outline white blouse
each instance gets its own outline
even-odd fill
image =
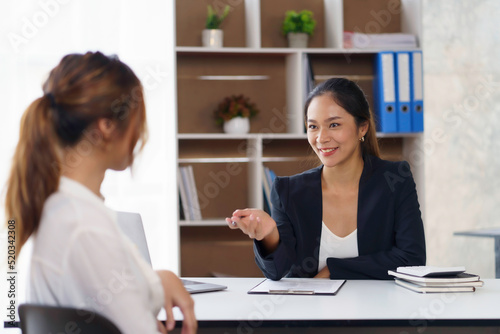
[[[30,302],[90,309],[106,316],[124,333],[154,333],[158,332],[156,317],[162,306],[164,299],[163,290],[159,276],[142,258],[132,243],[122,232],[117,223],[116,212],[106,207],[101,199],[80,183],[62,176],[58,191],[50,196],[45,203],[39,228],[34,237],[30,273],[30,286],[28,297]]]
[[[322,222],[322,228],[321,235],[319,256],[318,267],[318,272],[326,266],[326,262],[327,258],[347,258],[358,257],[357,229],[350,234],[343,238],[336,235]]]

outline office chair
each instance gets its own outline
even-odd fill
[[[90,334],[121,334],[120,330],[109,320],[103,316],[92,311],[85,310],[67,307],[61,307],[30,304],[21,304],[19,307],[19,312],[21,329],[23,334],[71,333]]]

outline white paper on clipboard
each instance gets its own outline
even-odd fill
[[[247,292],[250,294],[284,294],[307,295],[335,295],[345,282],[345,280],[335,280],[311,278],[284,278],[278,281],[266,279]]]

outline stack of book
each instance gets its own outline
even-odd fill
[[[410,266],[406,267],[398,267],[396,271],[389,270],[388,274],[395,277],[395,283],[398,285],[416,292],[422,293],[443,292],[474,292],[477,287],[481,287],[483,283],[478,275],[466,273],[464,267],[446,267],[424,266]]]
[[[271,214],[272,206],[270,198],[271,188],[272,190],[272,185],[276,176],[275,172],[267,167],[264,167],[262,170],[263,175],[262,176],[263,183],[264,205],[264,209],[267,213]]]
[[[417,40],[416,36],[412,34],[398,33],[372,34],[366,34],[358,32],[344,31],[343,38],[343,46],[347,49],[354,48],[358,49],[375,48],[393,49],[394,48],[417,48]]]
[[[180,206],[180,217],[182,220],[191,221],[202,220],[201,210],[192,166],[184,166],[178,168],[177,173],[177,177],[179,190]]]

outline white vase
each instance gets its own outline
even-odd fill
[[[204,47],[219,48],[223,47],[223,31],[219,29],[204,29],[202,32],[202,44]]]
[[[307,48],[308,42],[308,34],[304,33],[289,33],[287,34],[289,46],[291,48]]]
[[[223,127],[224,132],[230,134],[244,134],[248,133],[250,129],[250,125],[249,118],[241,117],[235,117],[228,121],[224,122]]]

